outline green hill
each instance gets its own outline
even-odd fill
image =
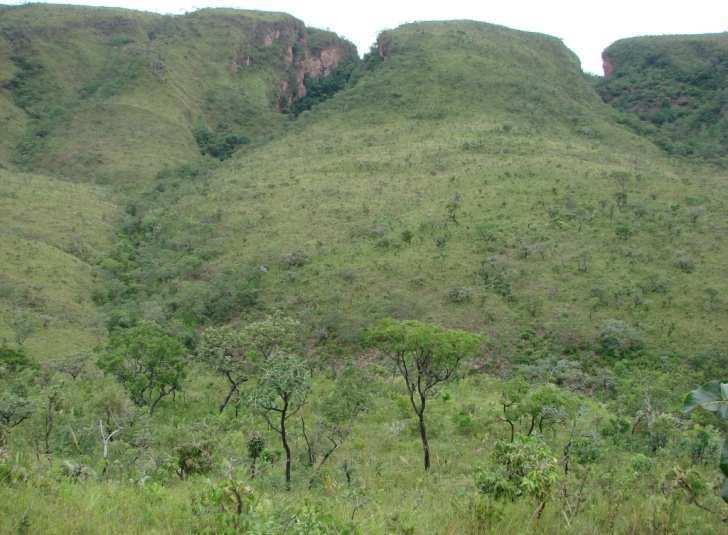
[[[0,169],[0,316],[0,339],[12,343],[19,342],[40,360],[59,358],[90,350],[106,336],[103,319],[93,301],[93,290],[101,288],[97,261],[109,253],[118,216],[116,207],[100,192],[90,187],[41,176],[15,173]]]
[[[596,88],[573,54],[556,38],[473,21],[421,22],[384,32],[363,60],[347,41],[282,14],[215,9],[178,16],[43,4],[0,8],[0,421],[0,533],[631,533],[720,533],[725,527],[725,393],[727,300],[726,175],[717,149],[678,159],[666,141],[690,131],[701,148],[717,139],[715,121],[680,122],[680,133],[629,118],[642,93],[659,93],[672,84],[657,67],[637,67],[609,48],[614,73]],[[681,411],[686,392],[716,379],[689,399],[708,410]],[[714,75],[686,55],[679,68]],[[708,92],[692,95],[690,110],[707,104]]]
[[[728,146],[728,33],[688,36],[639,37],[617,41],[604,52],[606,76],[599,89],[603,98],[625,114],[623,121],[654,140],[671,154],[701,158],[725,165]]]
[[[290,105],[291,100],[305,94],[305,80],[330,73],[338,64],[355,58],[355,47],[330,33],[308,29],[299,21],[287,15],[225,10],[202,10],[179,18],[121,10],[33,5],[6,10],[0,18],[0,111],[12,119],[13,130],[2,141],[3,151],[13,153],[15,161],[25,168],[117,185],[126,181],[145,181],[165,166],[183,163],[201,150],[226,155],[225,147],[262,139],[281,128],[286,118],[278,111]]]
[[[719,217],[726,199],[718,192],[723,179],[706,170],[676,168],[655,147],[621,127],[585,80],[573,55],[556,39],[474,22],[410,24],[379,38],[384,59],[376,52],[357,84],[299,119],[281,136],[260,147],[245,150],[218,169],[200,177],[166,175],[136,207],[127,227],[140,252],[136,282],[142,282],[142,301],[153,299],[169,314],[194,324],[207,321],[209,314],[189,308],[208,299],[209,288],[244,266],[260,289],[261,306],[292,311],[306,319],[314,330],[356,341],[360,327],[389,314],[490,332],[493,354],[512,357],[521,350],[519,340],[528,335],[540,349],[567,352],[593,348],[600,324],[614,318],[639,327],[656,347],[671,351],[705,349],[720,343],[726,319],[723,306],[706,311],[707,294],[726,292],[721,267],[727,258]]]

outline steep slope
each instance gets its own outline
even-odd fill
[[[287,15],[227,10],[203,10],[177,18],[122,10],[42,5],[32,5],[0,10],[0,113],[9,119],[12,128],[1,139],[0,150],[25,168],[100,182],[144,181],[152,177],[163,167],[185,162],[201,151],[223,158],[241,144],[262,139],[279,129],[287,119],[280,112],[306,93],[306,80],[328,75],[341,63],[356,59],[355,47],[332,34],[306,28],[303,23]]]
[[[493,355],[558,354],[599,350],[599,329],[635,329],[657,351],[701,351],[722,343],[726,321],[724,265],[726,258],[723,178],[700,168],[674,168],[655,146],[618,125],[611,109],[602,103],[581,72],[576,58],[557,39],[474,22],[410,24],[382,35],[357,84],[309,113],[304,113],[285,135],[226,163],[212,174],[170,176],[158,183],[127,224],[138,252],[135,285],[138,299],[192,324],[210,320],[209,310],[194,307],[209,300],[208,289],[233,278],[255,288],[259,307],[280,308],[303,317],[323,338],[355,340],[361,326],[387,314],[488,331]],[[256,300],[243,300],[221,315],[230,318]]]
[[[108,253],[113,239],[113,230],[117,217],[116,208],[90,187],[36,175],[19,174],[0,169],[0,287],[0,341],[23,344],[32,355],[39,359],[56,358],[91,349],[105,336],[105,325],[93,301],[94,290],[99,288],[98,270],[95,266],[100,257]]]
[[[649,136],[669,153],[708,159],[725,165],[728,161],[728,33],[710,35],[643,37],[627,39],[616,42],[604,51],[605,77],[599,88],[602,97],[617,109],[625,113],[624,121],[638,131]]]

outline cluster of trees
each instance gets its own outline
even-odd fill
[[[182,390],[191,364],[198,363],[221,378],[219,413],[233,406],[237,414],[243,404],[258,414],[279,437],[285,456],[285,482],[290,488],[293,457],[290,440],[290,423],[309,401],[312,384],[312,368],[306,357],[300,322],[280,315],[274,315],[238,328],[230,326],[208,327],[202,331],[195,348],[191,351],[177,338],[167,333],[159,325],[146,321],[114,333],[96,361],[98,368],[118,381],[136,406],[146,408],[152,416],[164,399],[173,398]],[[480,337],[463,331],[449,330],[416,321],[384,320],[367,331],[366,343],[387,357],[403,379],[420,432],[425,470],[429,470],[431,465],[426,419],[427,401],[433,397],[441,386],[454,378],[461,363],[476,353],[480,343]],[[370,394],[366,374],[354,367],[344,370],[332,391],[322,400],[318,430],[323,440],[316,446],[310,442],[302,416],[301,427],[307,446],[309,463],[317,472],[349,435],[356,417],[366,409]],[[35,406],[21,391],[15,392],[11,389],[4,395],[0,409],[0,440],[31,415]],[[16,385],[23,384],[21,371],[33,368],[30,360],[21,352],[3,348],[3,369],[17,378]],[[204,447],[185,454],[180,473],[192,472],[205,455]],[[105,459],[109,443],[119,430],[110,422],[99,421],[99,428]],[[253,467],[263,448],[257,434],[249,443],[249,454]],[[242,386],[250,381],[253,385],[244,391]]]
[[[351,365],[339,371],[332,387],[321,393],[315,387],[316,370],[300,322],[278,314],[242,325],[210,326],[201,330],[193,347],[187,345],[155,323],[145,322],[115,332],[97,356],[97,368],[121,387],[126,395],[108,395],[101,401],[92,397],[103,412],[96,425],[96,442],[102,456],[102,475],[109,470],[109,448],[126,428],[134,426],[126,402],[133,404],[149,417],[183,391],[188,374],[205,370],[220,379],[211,383],[218,413],[245,411],[256,416],[280,439],[285,487],[291,489],[293,461],[301,458],[309,468],[310,486],[351,434],[359,418],[373,402],[372,375],[364,368]],[[520,376],[500,382],[500,401],[496,416],[505,428],[504,439],[494,442],[490,463],[473,469],[475,485],[492,514],[497,504],[528,499],[534,502],[533,519],[538,520],[562,484],[571,471],[586,479],[590,467],[604,454],[604,440],[633,445],[644,442],[653,452],[666,448],[671,430],[679,427],[673,415],[656,410],[647,398],[631,422],[618,416],[610,419],[599,432],[584,429],[584,400],[576,394],[548,382],[530,383]],[[428,435],[428,407],[437,395],[447,396],[441,388],[455,378],[465,361],[477,355],[483,339],[478,335],[419,322],[388,319],[372,325],[365,333],[362,346],[374,348],[397,377],[417,425],[425,471],[431,470],[431,447]],[[33,435],[39,452],[51,455],[51,441],[62,412],[72,410],[63,390],[53,383],[50,371],[34,363],[23,351],[3,347],[0,351],[0,450],[5,449],[12,432],[33,416],[37,422]],[[722,450],[719,467],[725,477],[720,496],[728,503],[728,450],[715,428],[698,426],[680,439],[697,462],[714,463],[716,446]],[[232,479],[215,486],[205,498],[208,510],[242,511],[258,499],[253,490]],[[713,382],[690,393],[683,408],[687,414],[699,408],[728,421],[728,384]],[[180,445],[175,451],[179,478],[209,472],[213,466],[212,441]],[[669,484],[684,493],[690,503],[719,515],[724,514],[705,504],[710,489],[696,471],[676,468]],[[268,454],[263,433],[253,432],[246,441],[251,480],[257,476],[260,461]],[[89,365],[88,357],[53,364],[56,370],[76,380]],[[571,500],[575,516],[586,498],[582,487],[572,495],[559,496],[559,500]],[[560,452],[545,438],[558,427],[567,432]],[[75,479],[90,477],[87,467],[69,462],[66,471]],[[237,513],[224,517],[236,526],[245,519]],[[638,461],[638,471],[651,464],[649,458]],[[82,441],[68,426],[77,450]],[[304,448],[294,456],[295,443]],[[291,440],[294,432],[303,440]],[[303,410],[313,404],[315,411]],[[34,384],[41,389],[32,394]]]

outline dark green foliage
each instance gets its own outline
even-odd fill
[[[162,399],[181,390],[183,380],[186,374],[184,357],[185,349],[179,341],[165,333],[159,326],[149,322],[143,322],[129,329],[116,332],[112,335],[106,350],[98,360],[98,367],[112,375],[125,387],[135,404],[148,407],[151,414]]]
[[[642,349],[644,344],[641,333],[638,330],[619,320],[608,320],[602,323],[599,333],[599,341],[602,353],[605,355],[618,358],[623,358],[631,355]]]
[[[22,349],[14,349],[4,346],[0,346],[0,379],[6,378],[18,373],[29,368],[34,368],[36,365],[26,354]]]
[[[728,101],[726,86],[728,79],[728,33],[699,36],[644,37],[622,40],[610,46],[604,53],[615,71],[597,85],[603,98],[623,113],[622,120],[637,131],[652,138],[663,148],[674,155],[704,158],[725,164],[728,151],[728,117],[725,112]]]
[[[198,444],[193,444],[181,446],[176,449],[178,461],[178,474],[181,479],[186,479],[192,475],[209,473],[213,467],[212,448],[212,444],[208,442]]]
[[[35,403],[31,400],[19,393],[6,390],[0,394],[0,449],[4,448],[10,431],[28,419],[35,412]]]
[[[235,150],[241,146],[249,143],[251,141],[245,136],[240,134],[220,132],[213,132],[203,125],[194,130],[194,136],[202,154],[211,156],[220,160],[225,160],[231,157]]]

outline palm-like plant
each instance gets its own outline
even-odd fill
[[[689,393],[686,398],[683,407],[684,412],[689,413],[697,408],[701,408],[714,413],[723,420],[728,420],[728,383],[722,383],[718,381],[713,381]],[[724,501],[728,502],[728,445],[724,443],[722,456],[720,463],[720,468],[725,478],[721,492],[721,496]]]

